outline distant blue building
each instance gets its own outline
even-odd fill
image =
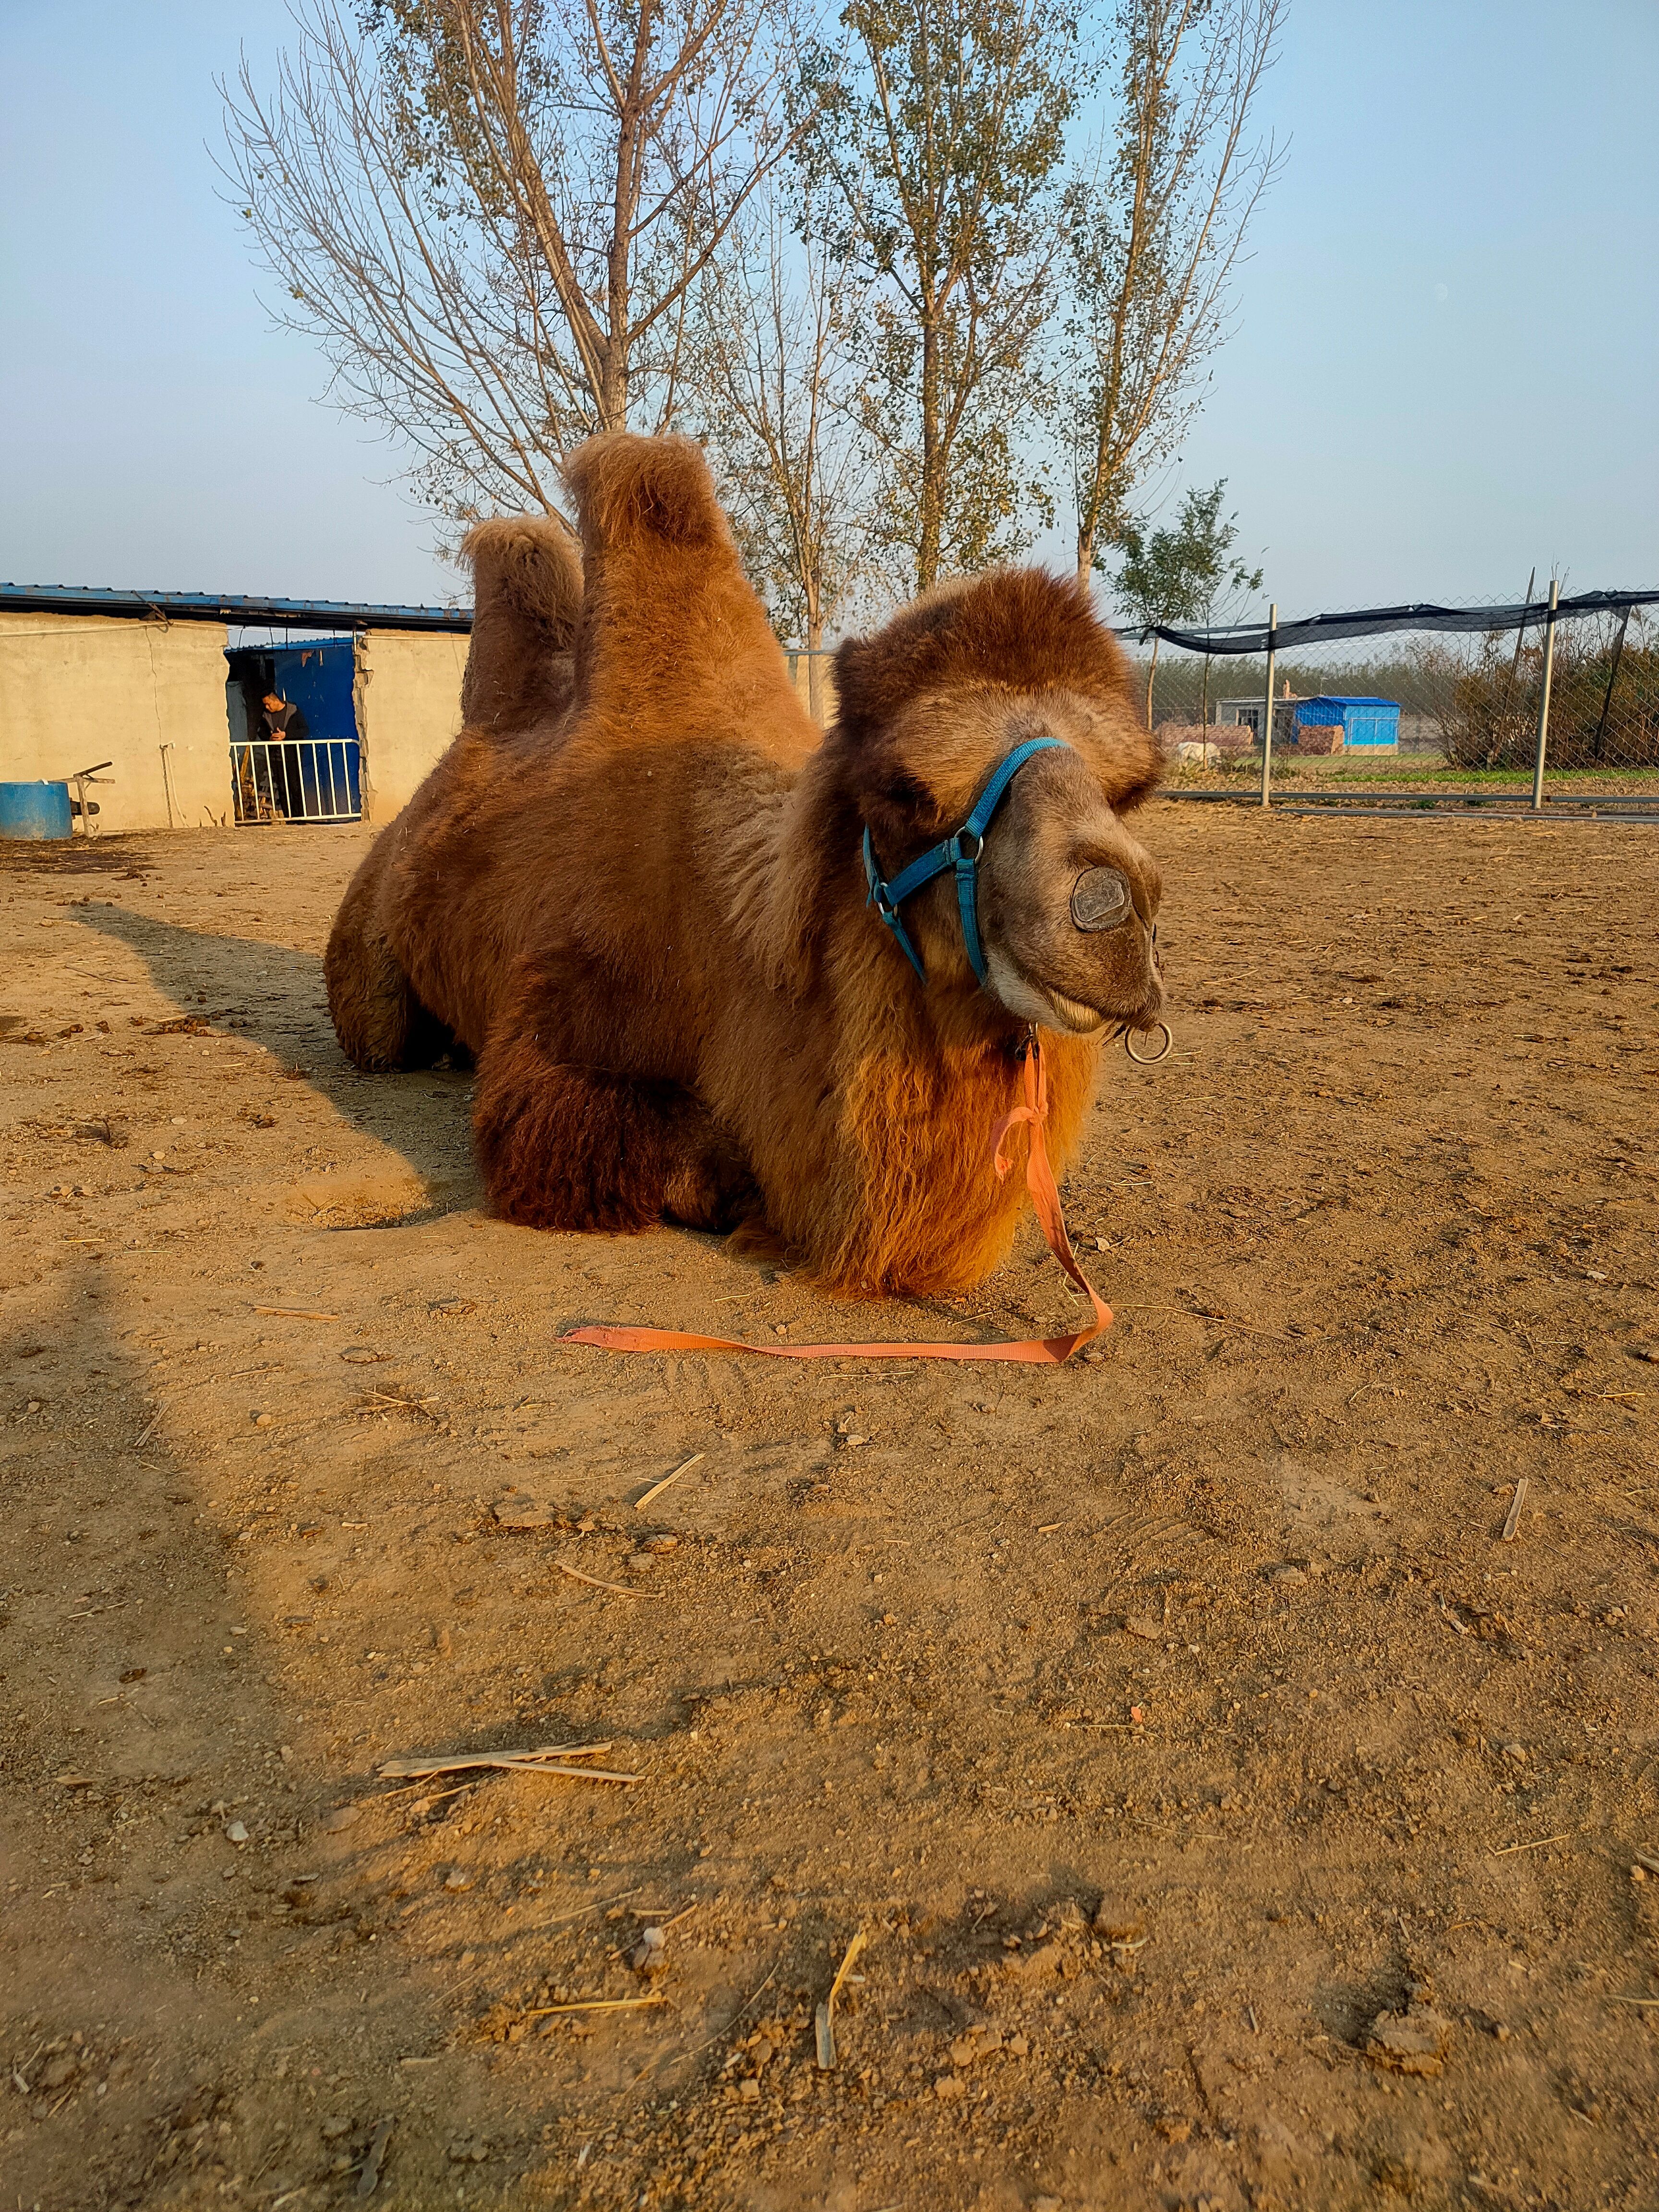
[[[1394,748],[1399,744],[1400,703],[1376,697],[1324,695],[1296,702],[1292,719],[1295,727],[1341,727],[1346,748]]]

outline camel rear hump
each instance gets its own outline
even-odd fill
[[[524,730],[562,714],[568,702],[573,684],[573,658],[582,607],[583,580],[578,546],[569,529],[555,515],[525,515],[490,519],[474,526],[464,542],[461,552],[474,570],[475,605],[473,629],[461,696],[462,718],[467,727],[494,736]]]

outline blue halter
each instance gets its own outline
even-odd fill
[[[882,922],[890,929],[923,985],[927,981],[925,967],[902,922],[899,908],[906,898],[939,875],[954,870],[964,945],[971,967],[981,988],[989,981],[976,919],[977,869],[988,827],[1018,772],[1036,753],[1047,749],[1065,749],[1063,740],[1046,736],[1021,743],[1002,759],[963,825],[952,836],[931,848],[888,883],[879,875],[868,826],[864,830],[863,857],[868,887],[868,902],[873,904]]]

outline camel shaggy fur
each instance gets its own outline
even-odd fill
[[[695,444],[614,434],[583,447],[569,465],[582,549],[555,521],[496,521],[472,534],[477,602],[462,734],[403,814],[377,841],[347,892],[327,951],[329,1000],[342,1044],[364,1068],[425,1065],[453,1041],[476,1056],[475,1135],[492,1204],[506,1218],[540,1227],[634,1231],[662,1218],[775,1239],[826,1285],[855,1291],[952,1290],[980,1281],[1007,1252],[1022,1199],[992,1175],[988,1133],[1019,1095],[1018,1051],[1032,1022],[1043,1024],[1054,1166],[1074,1152],[1109,1021],[1149,1024],[1162,1000],[1152,940],[1160,879],[1120,819],[1155,783],[1159,756],[1136,718],[1121,653],[1077,585],[1036,570],[1000,571],[934,592],[836,655],[839,720],[823,739],[801,708]],[[866,827],[887,878],[961,823],[1004,755],[1038,733],[1064,740],[1022,768],[985,839],[977,907],[990,984],[971,971],[948,875],[908,900],[904,921],[927,966],[925,988],[868,903],[860,846]],[[1112,927],[1097,922],[1082,887],[1122,878]]]

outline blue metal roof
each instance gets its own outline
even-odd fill
[[[1362,695],[1317,695],[1297,702],[1304,706],[1330,705],[1349,708],[1352,707],[1398,708],[1399,702],[1378,696]]]
[[[42,612],[130,619],[196,620],[252,627],[377,629],[469,634],[472,622],[471,607],[432,608],[167,592],[125,591],[104,588],[0,583],[0,611]]]

